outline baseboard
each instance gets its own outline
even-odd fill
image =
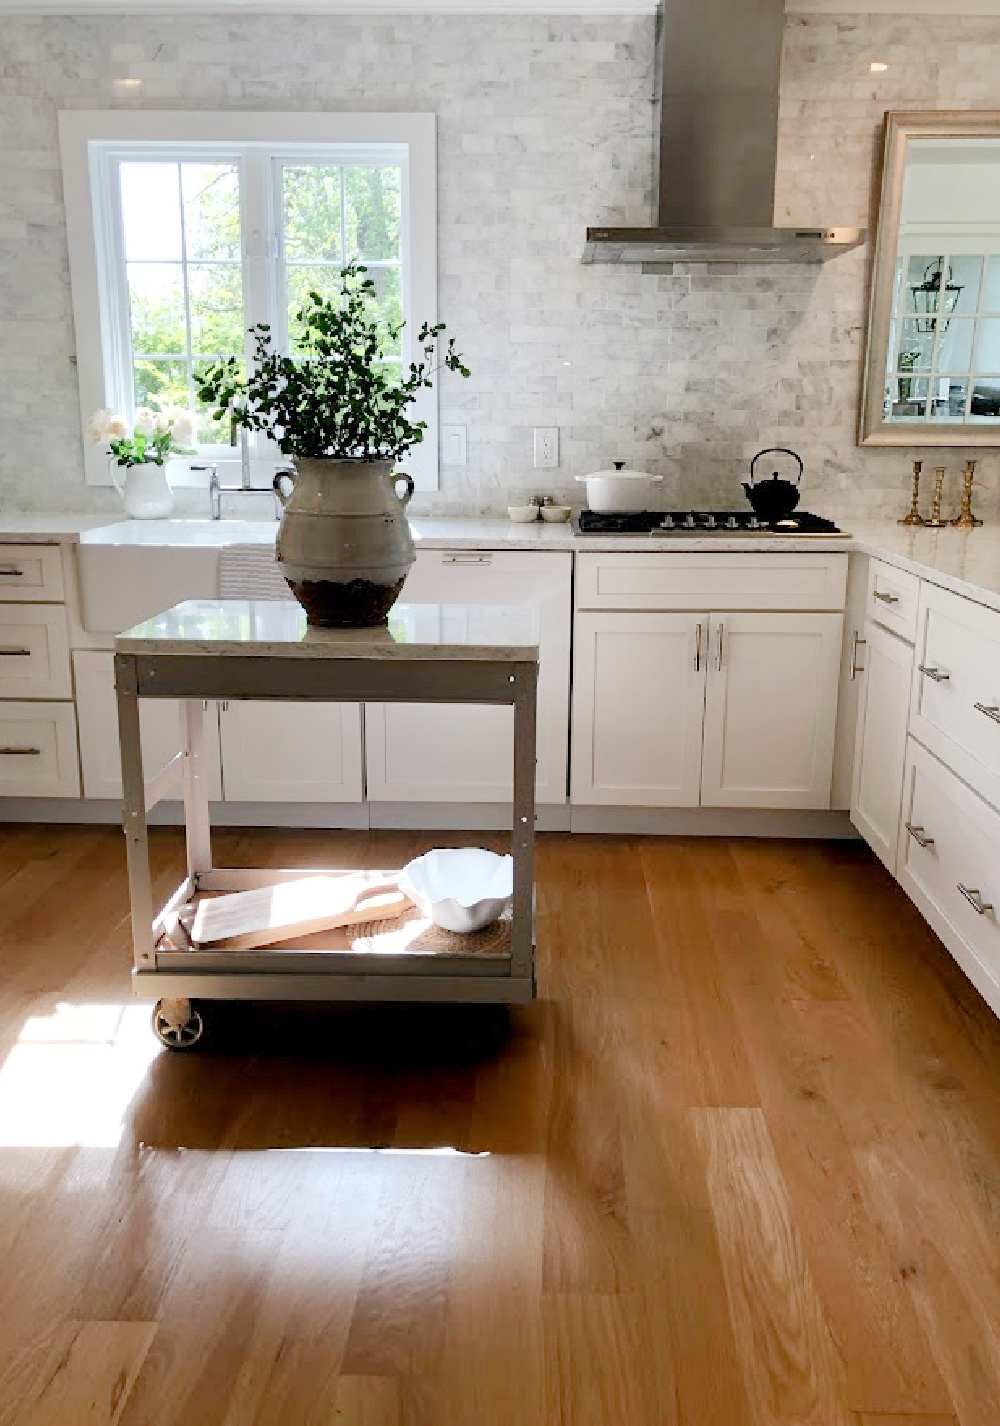
[[[578,834],[745,837],[856,840],[860,837],[846,813],[826,811],[767,811],[752,809],[666,809],[542,805],[537,808],[536,827],[540,832],[570,832]],[[511,830],[511,808],[505,803],[421,803],[373,802],[350,804],[215,803],[210,806],[213,827],[258,827],[345,830],[482,831]],[[0,798],[0,823],[122,825],[121,804],[118,800]],[[157,805],[148,816],[149,825],[182,826],[182,804],[168,801]]]
[[[369,825],[374,829],[445,831],[510,831],[512,824],[512,810],[508,803],[373,802],[368,803]],[[570,832],[570,809],[568,805],[543,805],[536,807],[536,830],[546,832]]]
[[[679,809],[660,809],[625,807],[588,807],[574,806],[571,811],[571,832],[578,834],[783,838],[829,840],[859,840],[859,835],[845,812],[821,811],[703,808]]]

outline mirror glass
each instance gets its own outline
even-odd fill
[[[895,173],[887,172],[882,204],[891,203],[896,211],[882,214],[875,280],[882,288],[874,296],[863,441],[889,433],[917,445],[934,436],[934,444],[1000,444],[1000,121],[995,135],[910,135],[896,145]],[[892,249],[884,250],[891,233]]]

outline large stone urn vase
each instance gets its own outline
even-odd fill
[[[331,627],[371,627],[384,623],[416,557],[405,510],[414,490],[411,477],[393,471],[393,462],[296,457],[294,476],[282,473],[275,477],[274,489],[284,507],[276,542],[276,555],[281,571],[312,625]]]

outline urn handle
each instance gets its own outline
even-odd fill
[[[275,473],[273,480],[272,487],[275,495],[284,509],[294,489],[294,472],[288,469],[281,469]],[[288,482],[290,488],[286,492],[283,482]]]
[[[404,509],[405,509],[413,495],[415,487],[412,479],[408,474],[401,472],[396,472],[391,478],[394,491]],[[400,481],[405,483],[405,493],[400,495],[398,488]]]

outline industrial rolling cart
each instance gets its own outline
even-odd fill
[[[115,664],[136,995],[156,997],[153,1030],[169,1048],[186,1048],[200,1041],[205,1023],[199,1005],[217,1000],[518,1003],[535,997],[534,890],[535,761],[538,612],[527,606],[396,605],[386,626],[361,631],[308,628],[303,610],[289,601],[186,601],[116,637]],[[378,936],[378,927],[317,947],[314,935],[296,944],[246,950],[193,945],[181,930],[205,895],[254,889],[337,871],[224,869],[213,866],[203,719],[207,700],[507,704],[514,709],[513,832],[514,889],[511,914],[488,936],[458,936],[425,925],[408,937]],[[179,791],[183,801],[188,873],[160,911],[154,914],[147,839],[147,812]],[[149,697],[181,701],[182,749],[161,772],[145,781],[138,701]]]

